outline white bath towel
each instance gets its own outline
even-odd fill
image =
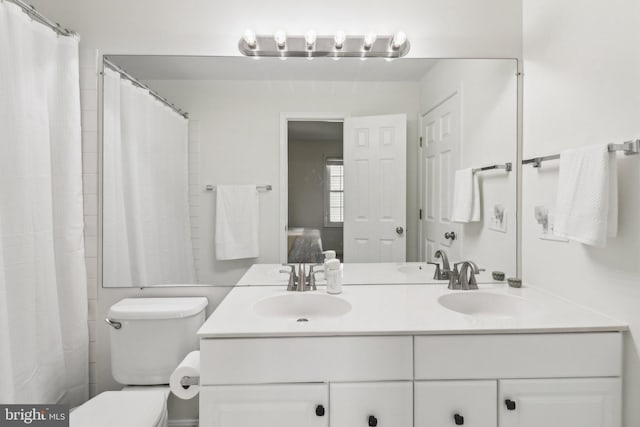
[[[607,145],[595,145],[561,152],[558,188],[555,217],[554,234],[582,243],[599,247],[606,247],[607,237],[615,237],[617,233],[618,213],[617,167],[616,154],[608,151]]]
[[[479,185],[478,177],[471,168],[458,170],[455,173],[451,219],[454,222],[459,222],[464,223],[480,221],[481,215],[481,209]]]
[[[256,185],[240,185],[232,186],[218,185],[216,201],[216,260],[226,260],[248,258],[254,258],[259,256],[259,205]]]

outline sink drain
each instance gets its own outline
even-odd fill
[[[310,321],[306,318],[299,318],[298,320],[297,318],[297,322],[301,323],[308,322]]]

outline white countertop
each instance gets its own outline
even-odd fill
[[[342,263],[342,275],[343,285],[414,284],[440,284],[448,282],[433,279],[435,269],[434,265],[421,262],[408,262],[404,263]],[[236,286],[286,286],[288,281],[288,273],[279,273],[284,267],[280,264],[253,264],[238,282]],[[491,272],[481,272],[477,277],[478,283],[495,283],[491,276]],[[325,284],[322,273],[317,276],[319,285]]]
[[[285,286],[240,286],[233,289],[207,320],[197,334],[201,338],[246,337],[335,336],[362,335],[403,335],[529,333],[619,331],[627,330],[627,324],[555,296],[536,288],[526,287],[515,289],[502,284],[479,285],[481,290],[469,291],[451,291],[444,285],[395,285],[349,286],[343,288],[343,293],[337,296],[349,302],[353,308],[347,314],[337,317],[310,317],[307,323],[298,323],[295,318],[273,317],[263,317],[254,312],[253,307],[260,300],[274,296],[291,293],[286,291]],[[531,312],[512,318],[501,318],[464,315],[447,309],[438,303],[438,298],[443,295],[456,292],[472,293],[477,292],[504,294],[525,299],[532,308]],[[316,293],[325,293],[322,286]]]

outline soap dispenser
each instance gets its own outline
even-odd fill
[[[340,268],[340,261],[334,258],[325,261],[325,276],[327,284],[327,293],[334,294],[338,294],[342,292],[342,280]]]
[[[324,256],[323,266],[324,276],[326,280],[327,262],[328,261],[336,258],[336,251],[332,250],[328,250],[321,252]]]
[[[325,257],[324,262],[326,263],[327,260],[334,259],[336,258],[336,251],[332,250],[326,250],[328,251],[323,251],[322,253]]]

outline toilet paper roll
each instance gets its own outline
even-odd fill
[[[190,399],[199,394],[199,385],[183,386],[181,383],[182,378],[186,376],[193,377],[200,377],[200,351],[191,351],[176,368],[171,375],[169,380],[170,388],[173,394],[182,399]]]

